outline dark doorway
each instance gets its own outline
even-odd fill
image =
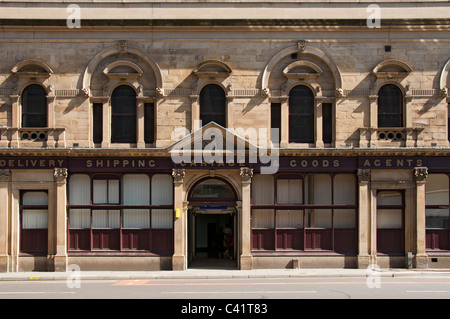
[[[203,211],[198,208],[193,208],[189,221],[190,243],[190,259],[189,268],[220,269],[237,269],[235,244],[236,240],[235,217],[234,210],[211,210]]]

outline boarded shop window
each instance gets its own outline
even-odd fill
[[[158,254],[170,254],[173,250],[173,182],[170,174],[123,174],[115,176],[109,175],[101,175],[73,174],[69,180],[69,252],[86,251],[91,251],[95,252],[108,250],[123,251],[135,250]]]
[[[226,127],[226,98],[224,90],[220,86],[213,84],[209,84],[202,88],[200,95],[200,119],[202,122],[202,126],[203,126],[211,122],[215,122],[223,127]]]
[[[47,127],[47,115],[48,109],[46,93],[45,89],[41,85],[33,84],[26,87],[23,92],[21,97],[22,113],[22,127],[31,128],[38,128]]]
[[[47,192],[39,191],[28,191],[22,193],[21,200],[21,205],[20,209],[21,213],[20,249],[21,253],[36,255],[43,255],[47,254],[48,248],[48,196]]]
[[[289,142],[294,143],[314,143],[314,96],[311,90],[305,86],[299,85],[292,89],[289,94]]]
[[[378,127],[403,127],[403,111],[404,105],[403,98],[403,94],[399,87],[392,84],[388,84],[381,87],[378,93]]]
[[[426,186],[426,248],[429,250],[433,250],[437,251],[442,250],[450,250],[450,238],[449,233],[450,229],[449,225],[450,215],[449,202],[450,204],[449,177],[445,174],[431,174],[427,177]]]
[[[356,178],[351,174],[280,174],[275,176],[269,175],[255,175],[252,182],[252,247],[254,252],[262,251],[309,250],[328,250],[346,254],[355,254],[357,245],[356,230]]]
[[[123,85],[116,88],[113,92],[111,98],[111,143],[136,143],[136,124],[137,120],[136,115],[136,92],[131,86]]]

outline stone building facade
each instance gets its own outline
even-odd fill
[[[162,1],[104,2],[75,1],[73,8],[62,2],[41,0],[28,3],[0,1],[0,210],[0,272],[35,270],[65,271],[72,263],[86,270],[147,270],[164,269],[183,270],[204,259],[225,265],[223,253],[229,254],[232,266],[240,269],[300,267],[339,267],[364,268],[374,263],[382,267],[442,268],[450,265],[449,206],[450,163],[449,98],[450,45],[449,2],[432,1],[366,2],[303,1],[258,2],[222,1]],[[216,240],[220,230],[232,231],[230,236],[222,235],[220,242]],[[228,238],[228,251],[223,246],[222,237]]]

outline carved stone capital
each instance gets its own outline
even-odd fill
[[[10,170],[8,169],[0,169],[0,182],[8,182],[10,179]]]
[[[67,179],[68,175],[68,171],[67,168],[55,168],[54,171],[54,178],[57,183],[65,183]]]
[[[174,169],[172,170],[172,174],[175,183],[182,183],[184,179],[185,175],[185,169]]]
[[[358,169],[357,174],[359,183],[366,183],[370,182],[371,174],[371,170],[369,169]]]
[[[243,183],[250,183],[253,176],[253,169],[249,168],[241,168],[240,170],[240,174]]]
[[[426,167],[416,167],[413,172],[415,181],[418,182],[425,182],[428,175],[428,168]]]

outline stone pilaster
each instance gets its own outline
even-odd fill
[[[172,258],[172,270],[186,270],[187,266],[187,262],[186,241],[186,230],[187,218],[186,213],[183,208],[184,208],[183,196],[184,194],[184,185],[185,169],[173,169],[172,173],[174,185],[174,209],[180,209],[181,211],[179,217],[175,219],[174,224],[174,254]]]
[[[428,257],[426,253],[426,228],[425,205],[425,195],[426,179],[428,175],[428,169],[425,167],[416,167],[413,172],[416,185],[416,199],[415,197],[416,205],[416,236],[415,248],[416,252],[415,259],[415,268],[423,269],[428,267]]]
[[[9,268],[8,239],[8,230],[9,220],[8,216],[9,212],[9,201],[8,190],[10,178],[10,170],[6,169],[1,169],[0,172],[0,272],[8,272]]]
[[[56,192],[56,206],[55,204],[56,212],[56,221],[55,226],[56,241],[55,239],[56,247],[56,253],[54,259],[54,270],[64,272],[66,271],[68,262],[67,257],[67,250],[66,207],[66,197],[68,170],[65,168],[54,168],[54,177]]]
[[[241,168],[240,174],[242,182],[242,207],[240,217],[240,261],[240,270],[251,270],[253,267],[253,262],[251,252],[251,183],[253,175],[253,169],[247,168]]]
[[[358,245],[358,268],[362,269],[367,268],[373,262],[370,249],[371,245],[371,213],[370,196],[371,192],[370,189],[370,185],[371,169],[359,169],[357,173],[358,177],[359,206],[359,211],[358,230],[359,236]]]

